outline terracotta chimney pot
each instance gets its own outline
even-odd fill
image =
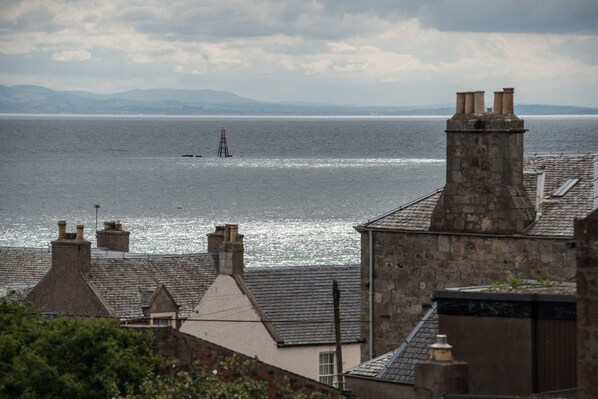
[[[76,226],[76,239],[79,240],[83,240],[84,238],[84,225],[80,224]]]
[[[465,111],[465,92],[457,92],[456,95],[456,114],[463,114]]]
[[[503,91],[502,113],[505,114],[514,114],[514,88],[504,88]]]
[[[495,91],[494,94],[494,100],[493,113],[498,114],[502,114],[503,112],[503,92],[501,91]]]
[[[469,114],[474,112],[474,93],[472,92],[466,92],[465,95],[465,114]]]
[[[479,114],[483,114],[485,111],[484,94],[486,93],[483,91],[475,91],[474,94],[474,113]]]
[[[58,239],[65,239],[66,237],[66,225],[68,223],[64,220],[60,220],[59,222],[58,220],[59,235]]]

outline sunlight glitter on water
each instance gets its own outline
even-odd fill
[[[411,159],[403,158],[391,159],[377,158],[359,159],[335,158],[331,159],[315,158],[247,158],[226,159],[216,158],[194,158],[179,161],[178,166],[189,168],[256,168],[276,169],[291,168],[297,169],[342,168],[371,168],[376,167],[427,164],[444,164],[446,160],[440,159]]]
[[[226,222],[239,224],[240,233],[244,235],[245,264],[249,267],[255,266],[337,264],[359,263],[360,246],[359,234],[352,228],[357,222],[350,220],[324,221],[314,220],[231,220]],[[207,251],[207,240],[206,235],[214,230],[214,223],[204,220],[172,219],[144,218],[128,220],[127,225],[131,233],[131,251],[145,253],[202,253]]]

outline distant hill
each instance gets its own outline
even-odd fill
[[[452,105],[413,107],[368,106],[352,106],[328,104],[294,103],[276,103],[260,102],[225,91],[164,89],[134,90],[111,94],[99,94],[81,91],[55,91],[44,87],[27,85],[9,87],[0,85],[0,113],[29,114],[112,114],[135,115],[139,114],[154,115],[277,115],[300,116],[336,115],[341,116],[420,116],[424,115],[437,116],[453,115],[455,109]],[[528,104],[516,105],[516,113],[523,115],[598,115],[598,108]]]

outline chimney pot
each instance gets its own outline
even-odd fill
[[[479,114],[483,114],[485,111],[484,94],[486,93],[483,91],[475,91],[474,94],[474,113]]]
[[[503,92],[501,91],[495,91],[494,94],[494,98],[493,113],[496,114],[502,114],[503,112]]]
[[[60,220],[59,222],[58,220],[59,234],[59,239],[65,239],[66,237],[66,226],[67,222],[64,220]]]
[[[235,275],[243,277],[244,273],[244,262],[243,258],[244,248],[243,243],[239,241],[238,226],[237,224],[226,224],[224,230],[224,240],[219,247],[219,273],[222,274]]]
[[[502,113],[503,114],[514,114],[514,88],[504,88],[503,91]]]
[[[230,242],[238,242],[238,225],[236,224],[231,224],[230,226],[229,224],[230,234]]]
[[[437,361],[446,361],[448,362],[453,360],[452,351],[452,346],[447,343],[447,336],[439,333],[436,337],[436,343],[432,344],[431,349],[432,347],[430,359]]]
[[[80,224],[79,223],[76,227],[76,239],[79,240],[83,240],[84,238],[84,225]]]
[[[474,93],[472,92],[466,92],[465,95],[465,106],[464,104],[466,114],[469,114],[474,112]]]
[[[465,97],[466,93],[464,92],[457,92],[456,95],[456,114],[463,114],[465,111]]]
[[[228,224],[227,223],[224,227],[224,237],[223,242],[230,242],[230,225]]]

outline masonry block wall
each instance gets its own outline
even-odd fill
[[[577,313],[578,393],[578,398],[583,399],[598,398],[598,392],[598,261],[598,209],[585,219],[575,221],[575,237],[577,245]]]
[[[562,239],[546,239],[517,236],[468,235],[444,233],[374,232],[374,350],[375,357],[397,348],[425,313],[435,290],[453,287],[490,284],[505,281],[507,271],[526,277],[550,276],[563,281],[571,281],[575,275],[575,250],[571,249],[570,240]],[[362,285],[362,312],[364,316],[369,314],[369,242],[368,233],[362,233],[361,281]],[[362,323],[362,337],[369,338],[369,323]],[[368,358],[369,342],[362,346],[362,361]]]

